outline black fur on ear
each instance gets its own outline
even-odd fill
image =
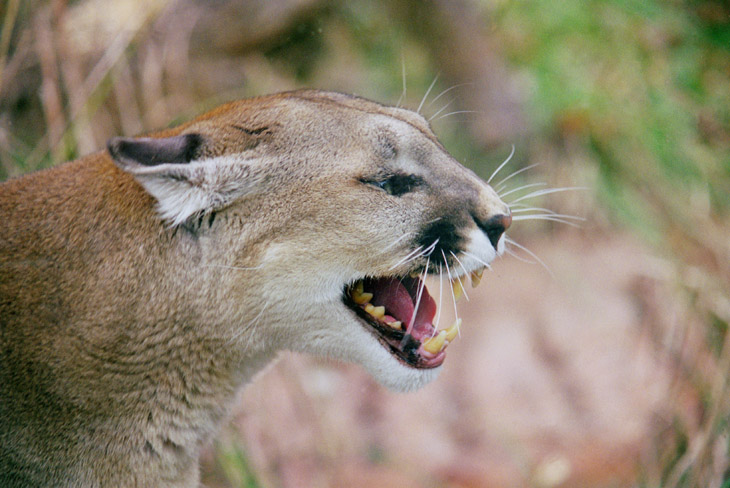
[[[162,164],[185,164],[196,158],[199,149],[203,142],[202,136],[194,133],[162,138],[148,138],[144,137],[134,138],[117,137],[110,139],[107,145],[108,151],[115,160],[124,164],[135,164],[145,166],[154,166]]]

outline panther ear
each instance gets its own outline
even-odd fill
[[[193,133],[163,138],[148,138],[144,137],[136,138],[115,137],[110,140],[107,145],[110,153],[119,166],[123,169],[137,165],[146,166],[154,166],[167,163],[174,164],[185,164],[194,159],[203,142],[202,136]]]
[[[213,157],[204,157],[202,149],[204,138],[198,134],[186,134],[162,138],[131,138],[117,137],[110,140],[107,145],[109,153],[117,166],[124,171],[129,173],[158,201],[157,210],[161,218],[174,226],[226,206],[237,198],[254,191],[256,184],[251,174],[251,163],[242,155],[228,155]]]

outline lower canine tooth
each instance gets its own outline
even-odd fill
[[[447,332],[443,330],[439,332],[439,334],[423,342],[422,347],[428,352],[432,354],[436,354],[440,352],[443,348],[445,344],[446,340]]]
[[[458,334],[459,330],[461,326],[462,320],[461,318],[458,318],[450,328],[446,329],[446,339],[450,342],[451,342],[455,339]]]
[[[481,269],[477,271],[473,271],[471,274],[471,283],[473,288],[476,288],[480,283],[483,272]]]

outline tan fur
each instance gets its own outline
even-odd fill
[[[198,454],[226,417],[237,390],[281,350],[298,350],[360,363],[386,386],[403,390],[417,387],[435,377],[435,371],[410,368],[394,359],[341,301],[344,286],[362,277],[407,273],[423,260],[390,269],[415,247],[410,235],[446,215],[458,223],[459,243],[486,262],[498,253],[486,248],[474,221],[510,212],[493,191],[446,153],[420,115],[349,96],[315,91],[300,91],[230,103],[178,127],[152,135],[158,139],[198,133],[202,140],[191,163],[141,166],[103,152],[0,184],[0,429],[0,487],[38,486],[109,487],[197,486]],[[363,182],[387,168],[420,175],[426,183],[412,192],[396,197]],[[482,266],[462,256],[464,273]]]

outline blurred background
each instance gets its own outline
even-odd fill
[[[510,250],[458,306],[465,324],[438,380],[419,392],[400,395],[383,390],[357,367],[290,354],[260,375],[242,395],[231,422],[203,457],[203,482],[210,487],[730,487],[728,435],[730,344],[730,6],[725,0],[395,0],[387,1],[267,0],[0,0],[0,180],[13,177],[100,150],[111,135],[132,135],[172,125],[228,100],[305,86],[353,93],[385,103],[420,109],[451,153],[487,180],[513,149],[516,153],[492,181],[515,211]],[[573,225],[547,220],[541,207],[568,216]],[[556,193],[533,194],[547,188],[567,189]]]

